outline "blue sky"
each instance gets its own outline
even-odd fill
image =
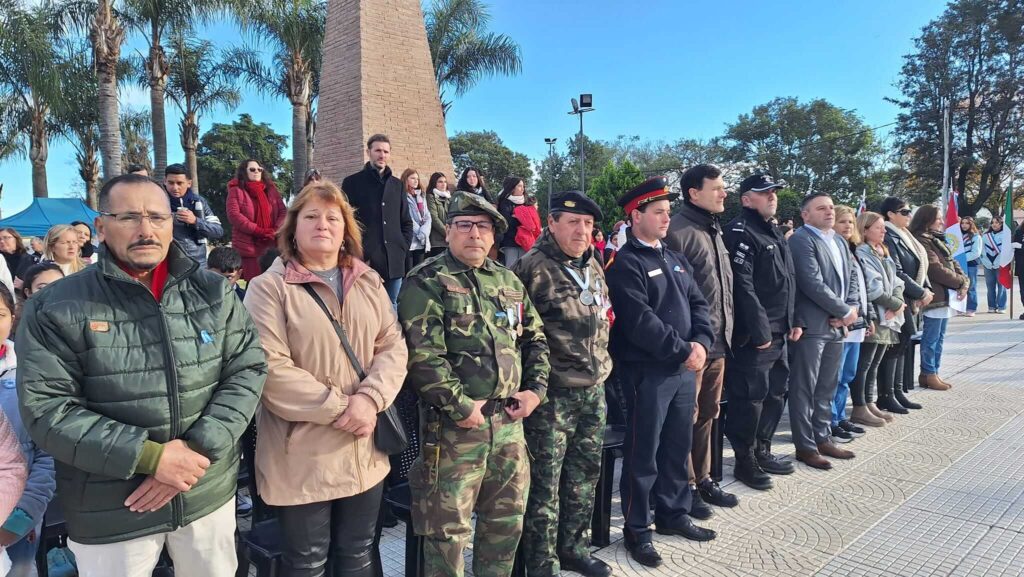
[[[508,146],[535,159],[547,154],[544,137],[557,137],[560,150],[578,129],[578,119],[567,115],[569,99],[585,91],[593,94],[596,111],[586,115],[586,132],[590,137],[609,140],[621,135],[638,135],[645,139],[672,141],[683,137],[708,138],[721,134],[726,123],[775,97],[824,98],[841,107],[855,110],[873,127],[894,121],[898,109],[883,98],[899,95],[894,88],[904,55],[913,50],[913,37],[945,8],[938,0],[726,0],[715,2],[684,0],[491,0],[492,30],[512,35],[522,47],[524,72],[518,77],[486,79],[454,105],[447,119],[449,135],[462,130],[495,130]],[[200,120],[204,131],[215,122],[227,122],[244,112],[290,137],[291,110],[286,101],[264,97],[246,89],[242,105],[233,111],[222,111]],[[50,196],[76,196],[81,188],[71,146],[57,140],[51,144],[48,167]],[[26,159],[0,163],[0,181],[6,184],[0,208],[6,217],[31,202],[30,166]],[[168,103],[169,162],[184,160],[177,137],[178,112]],[[213,25],[205,34],[225,47],[243,41],[231,25]],[[148,92],[133,87],[122,92],[122,103],[140,110],[148,107]],[[142,50],[141,43],[132,40],[126,50]]]

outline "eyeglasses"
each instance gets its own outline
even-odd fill
[[[474,226],[481,232],[492,232],[494,228],[494,223],[491,221],[481,221],[477,222],[471,221],[458,221],[451,223],[451,226],[455,227],[458,232],[463,233],[470,233]]]
[[[171,220],[173,216],[169,213],[151,213],[147,214],[135,213],[111,213],[101,212],[102,216],[113,218],[118,225],[125,228],[131,228],[141,226],[143,219],[148,219],[151,225],[155,228],[164,228]]]
[[[910,216],[912,212],[912,209],[908,208],[903,208],[896,212],[904,216]]]
[[[258,173],[262,173],[264,169],[263,168],[255,167],[251,167],[247,169],[249,172]]]

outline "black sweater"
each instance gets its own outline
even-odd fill
[[[714,335],[709,318],[709,307],[693,277],[691,268],[684,256],[663,247],[659,251],[643,244],[630,234],[626,243],[618,252],[606,275],[615,318],[610,337],[610,351],[615,362],[643,363],[646,368],[667,374],[677,374],[684,370],[683,365],[691,353],[691,342],[698,342],[710,353]]]

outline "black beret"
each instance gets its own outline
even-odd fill
[[[571,213],[591,215],[598,221],[603,220],[603,214],[598,204],[579,191],[569,191],[556,194],[552,199],[551,203],[550,212],[567,212]]]

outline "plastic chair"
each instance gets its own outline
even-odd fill
[[[602,451],[601,473],[596,487],[595,504],[591,525],[592,535],[591,540],[593,546],[602,547],[610,546],[610,531],[615,462],[619,451],[624,443],[625,433],[625,426],[611,425],[606,428]]]

